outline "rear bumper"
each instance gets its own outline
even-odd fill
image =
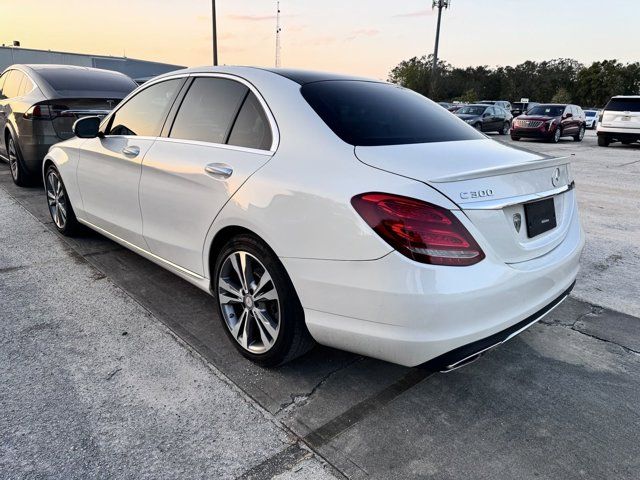
[[[310,333],[319,343],[408,366],[414,366],[495,335],[529,320],[566,292],[574,282],[579,268],[579,258],[585,242],[577,213],[563,242],[547,254],[532,260],[516,264],[506,264],[489,255],[481,263],[468,267],[442,267],[416,263],[396,252],[374,261],[346,262],[282,258],[283,262],[301,299]]]
[[[603,127],[600,123],[597,128],[597,136],[605,136],[612,139],[636,141],[640,140],[640,129],[632,128],[626,129],[621,128]]]

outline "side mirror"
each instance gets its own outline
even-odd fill
[[[490,115],[490,113],[486,112],[483,114],[483,118],[489,117]]]
[[[573,114],[572,113],[568,113],[566,114],[565,114],[564,118],[569,119],[567,118],[572,118],[573,116]]]
[[[101,118],[97,116],[90,116],[78,119],[73,125],[73,131],[76,136],[80,138],[95,138],[99,136],[99,126],[101,122]]]

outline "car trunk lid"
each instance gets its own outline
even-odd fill
[[[367,165],[426,183],[452,200],[469,219],[487,244],[505,263],[515,263],[529,260],[545,254],[562,242],[568,230],[575,204],[567,158],[555,158],[521,149],[511,148],[491,140],[472,140],[466,141],[371,147],[355,147],[355,153],[358,159]],[[530,237],[527,223],[529,207],[525,206],[546,198],[553,198],[552,206],[557,226],[537,235]]]

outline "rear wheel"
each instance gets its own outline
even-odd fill
[[[21,153],[11,133],[7,133],[6,141],[8,157],[12,179],[16,185],[23,187],[29,186],[33,184],[33,178],[26,169]]]
[[[510,127],[510,123],[508,122],[504,122],[502,129],[499,133],[502,135],[506,135],[509,134]]]
[[[522,137],[511,135],[511,139],[515,141],[520,141],[520,138]]]
[[[586,130],[584,125],[583,125],[581,126],[580,126],[578,134],[573,137],[575,142],[576,141],[579,142],[583,140],[585,134],[585,130]]]
[[[314,343],[305,325],[303,309],[292,284],[283,266],[274,253],[262,242],[252,235],[242,234],[231,239],[222,249],[214,267],[214,295],[217,301],[219,312],[224,329],[236,348],[242,355],[260,365],[265,367],[281,365],[307,352]]]
[[[599,135],[598,138],[598,146],[603,147],[608,147],[610,143],[610,139],[606,136],[602,135]]]
[[[54,165],[52,165],[47,168],[45,179],[45,188],[48,206],[51,217],[57,230],[65,236],[72,236],[76,234],[81,230],[81,226],[77,220],[70,202],[60,174]]]

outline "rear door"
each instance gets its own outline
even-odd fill
[[[602,121],[602,127],[625,129],[640,129],[640,97],[613,97],[608,103],[604,110]]]
[[[2,95],[0,101],[0,133],[3,137],[0,143],[3,147],[2,154],[6,156],[7,153],[4,136],[5,128],[13,112],[12,107],[12,102],[14,98],[18,96],[24,75],[19,70],[10,70],[3,75],[4,82],[2,90]]]
[[[142,220],[138,195],[142,160],[160,132],[170,108],[185,78],[175,78],[151,84],[131,97],[105,121],[103,135],[84,142],[80,150],[77,172],[77,178],[82,200],[82,218],[96,226],[138,247],[147,249],[142,234]]]
[[[238,78],[221,75],[210,75],[195,77],[181,103],[170,128],[152,146],[143,161],[140,185],[140,202],[144,226],[143,235],[152,253],[197,275],[204,275],[203,251],[206,235],[217,214],[236,191],[251,175],[271,158],[277,142],[275,124],[264,102],[250,85]]]

